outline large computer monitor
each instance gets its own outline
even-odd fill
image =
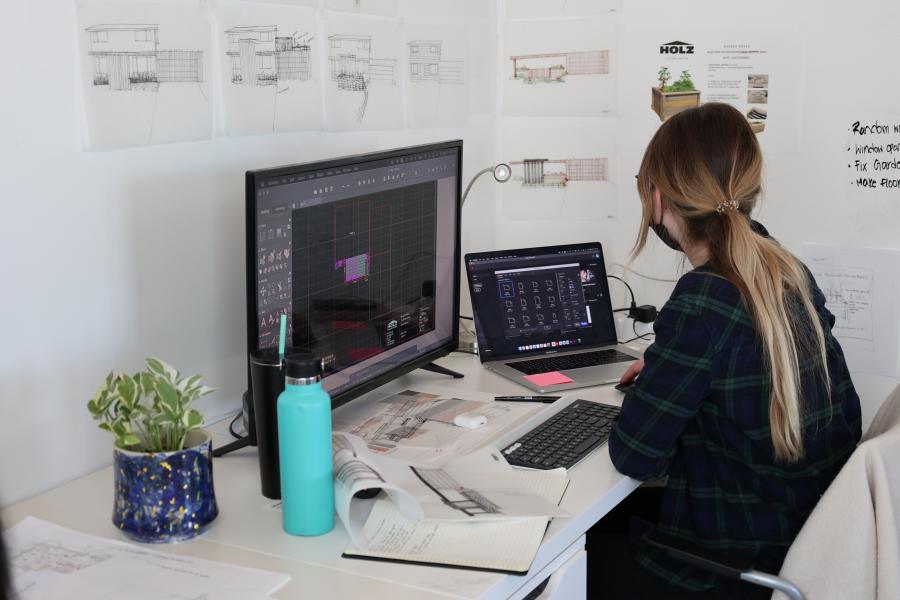
[[[333,408],[398,376],[425,365],[457,348],[460,274],[460,209],[462,141],[446,142],[323,161],[247,172],[246,179],[248,353],[277,348],[281,314],[287,314],[287,345],[291,350],[311,352],[325,360],[326,370],[323,385],[333,398]]]

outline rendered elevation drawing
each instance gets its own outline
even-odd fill
[[[108,90],[129,91],[157,91],[160,83],[198,83],[203,81],[202,51],[182,50],[159,50],[159,29],[157,24],[101,24],[85,28],[90,37],[90,49],[88,53],[94,63],[93,86],[107,86]]]
[[[510,56],[513,70],[512,79],[517,79],[529,84],[540,83],[564,83],[567,76],[591,75],[601,75],[609,73],[609,53],[606,49],[596,51],[589,51],[531,54]]]
[[[571,181],[607,181],[607,158],[574,158],[557,160],[543,159],[525,159],[521,161],[511,161],[510,165],[523,165],[523,175],[514,177],[521,182],[523,187],[566,187]]]
[[[312,37],[306,33],[301,35],[279,36],[276,25],[267,26],[246,26],[234,27],[225,31],[228,38],[228,50],[226,54],[230,59],[231,83],[256,86],[265,85],[274,85],[283,80],[308,81],[311,77],[311,45]]]
[[[338,90],[352,92],[360,92],[364,95],[356,116],[358,122],[363,120],[368,100],[369,89],[373,84],[396,85],[396,59],[380,59],[371,57],[372,36],[336,35],[329,36],[329,60],[331,67],[331,80],[336,83]]]
[[[415,82],[430,82],[454,84],[464,84],[464,60],[443,60],[442,55],[442,40],[415,40],[408,42],[409,57],[410,81]]]
[[[502,514],[501,508],[478,491],[464,486],[457,482],[451,475],[441,468],[426,468],[410,466],[410,470],[427,486],[440,497],[441,501],[447,506],[460,511],[469,516],[480,514]]]

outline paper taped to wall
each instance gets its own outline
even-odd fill
[[[220,78],[224,111],[224,131],[229,135],[237,135],[323,129],[321,85],[319,67],[322,45],[318,37],[316,11],[312,8],[240,2],[220,5],[218,17],[223,43],[221,56],[223,68]]]
[[[853,371],[896,377],[898,373],[898,348],[900,344],[900,250],[866,249],[854,249],[812,244],[803,247],[803,258],[813,274],[826,299],[826,306],[835,316],[834,335],[841,343],[849,368]]]
[[[208,139],[212,134],[212,107],[209,90],[210,56],[210,36],[208,19],[199,4],[183,5],[156,3],[120,3],[84,3],[78,6],[78,38],[80,42],[81,76],[87,127],[86,148],[96,150],[130,146]]]

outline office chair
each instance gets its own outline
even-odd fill
[[[666,553],[671,558],[730,579],[740,580],[781,592],[790,600],[807,600],[802,588],[813,597],[809,582],[821,579],[817,574],[829,569],[847,569],[847,564],[839,557],[831,556],[827,540],[815,558],[808,555],[818,547],[822,531],[835,526],[835,519],[852,511],[862,511],[861,507],[843,505],[839,494],[849,489],[868,487],[871,494],[871,481],[867,479],[866,472],[870,470],[870,456],[875,453],[880,458],[893,454],[900,445],[900,385],[885,400],[862,439],[860,445],[839,473],[806,522],[788,552],[780,574],[790,574],[794,581],[784,577],[755,570],[751,565],[727,560],[664,535],[653,529],[641,537],[645,543]],[[900,589],[900,575],[885,568],[877,569],[877,565],[871,568],[870,590],[858,590],[857,599],[891,597],[894,590]],[[871,519],[865,522],[871,527],[870,536],[875,539],[876,521],[881,521],[884,529],[890,528],[884,521],[893,521],[898,529],[894,536],[900,537],[900,490],[895,490],[892,506],[877,506],[873,503]],[[831,538],[833,542],[846,541],[844,554],[858,554],[858,549],[863,548],[862,555],[877,554],[877,549],[883,547],[881,540],[874,546],[866,546],[868,538],[850,524],[844,527],[843,536],[856,538],[850,541]],[[900,557],[884,557],[876,562],[889,564]],[[883,516],[890,513],[894,519],[876,519],[875,515]],[[890,533],[879,529],[877,536],[890,537]],[[818,584],[818,588],[825,588],[828,582]]]

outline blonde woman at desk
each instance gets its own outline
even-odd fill
[[[605,598],[769,598],[772,590],[726,580],[674,560],[641,544],[640,535],[649,524],[633,517],[649,518],[658,532],[718,557],[745,561],[761,570],[777,573],[788,548],[817,501],[853,451],[861,435],[860,406],[840,346],[830,332],[835,318],[825,307],[825,299],[806,267],[749,217],[760,193],[762,159],[757,140],[746,119],[730,105],[712,103],[674,115],[659,128],[646,150],[637,179],[644,217],[632,256],[643,250],[650,228],[670,247],[683,252],[694,269],[681,277],[655,322],[656,341],[623,377],[623,382],[640,375],[624,399],[622,411],[609,440],[609,452],[618,471],[643,481],[668,478],[666,488],[640,489],[588,533],[589,594]]]

